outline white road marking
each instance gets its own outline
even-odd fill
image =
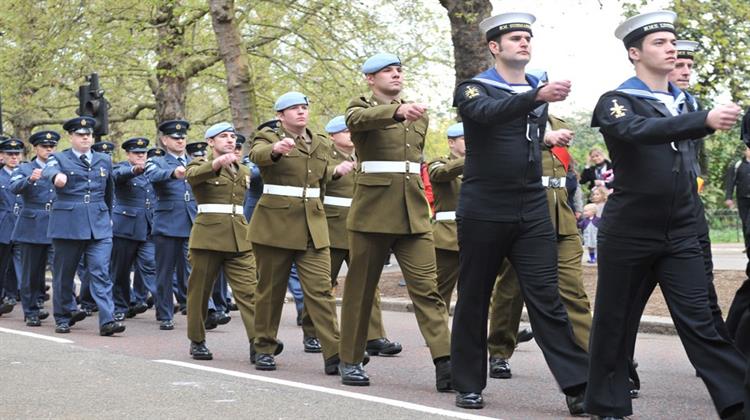
[[[372,402],[425,413],[455,418],[474,420],[486,420],[495,418],[436,408],[408,402],[375,396],[319,386],[298,382],[250,374],[243,372],[210,367],[191,363],[171,360],[153,360],[154,362],[172,365],[187,368],[215,373],[262,382],[319,392],[337,396]]]
[[[5,328],[0,327],[0,332],[19,335],[34,338],[46,340],[58,343],[67,344],[73,344],[74,341],[66,339],[60,338],[39,334],[23,331],[16,330]]]

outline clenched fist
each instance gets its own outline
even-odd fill
[[[426,113],[427,109],[427,105],[423,104],[415,103],[401,104],[396,111],[395,115],[400,118],[410,121],[415,121],[419,119]]]
[[[275,143],[274,144],[272,150],[274,154],[283,155],[289,153],[295,146],[295,141],[288,137],[287,137]]]
[[[536,98],[537,101],[550,102],[557,102],[565,100],[570,93],[572,84],[570,81],[565,80],[561,81],[554,81],[547,84],[538,91]]]
[[[54,179],[54,183],[55,187],[59,188],[63,188],[67,183],[68,178],[67,177],[64,173],[60,173],[56,175]]]
[[[715,130],[728,130],[732,128],[737,121],[742,111],[742,109],[737,105],[733,103],[729,103],[729,104],[718,106],[710,111],[706,119],[706,125]]]

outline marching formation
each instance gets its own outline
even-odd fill
[[[330,120],[323,135],[308,128],[309,99],[300,92],[287,92],[274,103],[276,119],[259,126],[243,159],[244,137],[227,121],[209,127],[202,141],[187,143],[189,121],[171,120],[159,124],[159,150],[144,136],[122,142],[128,160],[113,165],[111,143],[93,143],[94,118],[76,117],[63,124],[72,148],[56,152],[60,133],[40,130],[28,139],[36,158],[22,164],[23,141],[9,138],[0,144],[3,159],[0,236],[0,271],[3,275],[1,314],[10,312],[20,299],[26,325],[37,328],[45,318],[45,267],[51,264],[54,331],[63,335],[96,310],[103,337],[125,332],[125,320],[154,307],[159,330],[175,329],[174,313],[186,314],[190,356],[199,360],[212,360],[205,332],[230,321],[229,308],[238,308],[248,338],[249,361],[259,370],[272,371],[284,347],[277,335],[289,279],[296,279],[303,304],[298,308],[306,352],[322,354],[323,372],[353,386],[371,385],[365,366],[371,356],[398,354],[403,347],[387,338],[380,311],[378,285],[384,261],[392,251],[399,262],[418,323],[435,367],[436,391],[455,392],[455,404],[462,408],[482,408],[487,378],[511,378],[510,364],[524,303],[537,342],[572,414],[611,419],[629,417],[640,386],[633,355],[640,316],[655,286],[659,283],[686,351],[722,418],[743,419],[747,358],[738,349],[723,320],[714,289],[708,227],[696,184],[698,142],[715,131],[732,129],[741,114],[739,106],[730,103],[705,111],[687,90],[697,42],[677,41],[674,12],[664,11],[637,15],[616,29],[636,75],[600,97],[591,124],[600,130],[612,158],[612,193],[598,225],[598,284],[593,315],[582,281],[583,246],[565,184],[572,169],[568,149],[574,134],[563,120],[549,114],[549,104],[566,100],[573,84],[525,69],[531,58],[533,14],[503,13],[480,22],[494,66],[455,87],[454,103],[461,121],[446,130],[450,155],[425,163],[423,153],[429,121],[427,106],[402,98],[404,70],[397,55],[381,53],[371,57],[361,66],[370,94],[351,99],[345,113]],[[333,291],[343,262],[348,266],[339,323]],[[455,288],[458,297],[451,329],[449,308]],[[432,185],[433,204],[427,199],[425,179]],[[76,297],[74,275],[82,280]]]

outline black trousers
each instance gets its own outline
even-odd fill
[[[744,241],[745,249],[748,250],[750,246],[750,198],[746,198],[738,197],[737,200],[737,206],[740,219],[742,224],[743,236]],[[748,253],[748,258],[750,258],[750,253]],[[750,273],[747,274],[750,276]]]
[[[538,220],[516,223],[491,222],[467,219],[458,220],[459,264],[458,296],[454,316],[451,341],[452,385],[455,390],[462,392],[481,392],[486,386],[488,356],[487,349],[487,323],[490,300],[497,275],[504,258],[508,258],[516,271],[537,343],[541,349],[552,373],[561,388],[568,393],[575,393],[586,382],[588,361],[588,355],[575,342],[572,328],[559,295],[557,271],[557,242],[550,219],[546,217]]]
[[[708,290],[706,286],[704,259],[697,238],[647,239],[610,236],[600,231],[598,239],[599,258],[598,265],[598,282],[590,344],[590,361],[589,378],[585,404],[587,413],[602,416],[627,416],[632,414],[632,404],[629,392],[629,377],[628,362],[630,354],[627,323],[640,296],[643,283],[651,273],[657,279],[665,298],[677,331],[689,358],[705,383],[719,413],[743,401],[742,387],[746,360],[732,343],[720,336],[716,329],[709,305]]]
[[[718,304],[718,300],[713,282],[714,278],[711,248],[711,244],[708,233],[698,235],[698,241],[700,245],[703,262],[709,305],[715,327],[720,336],[728,341],[733,341],[722,316],[722,312]],[[628,318],[629,342],[629,353],[631,360],[634,354],[636,339],[641,317],[649,299],[659,280],[655,272],[652,271],[641,285],[638,294]]]
[[[734,341],[739,350],[750,359],[750,279],[746,279],[737,291],[729,308],[726,323],[730,336]]]
[[[113,284],[113,296],[115,308],[115,313],[127,313],[129,309],[131,300],[131,269],[136,261],[138,249],[144,242],[118,237],[113,237],[113,245],[109,270],[109,274]]]
[[[0,289],[2,289],[2,293],[0,293],[0,300],[4,298],[18,299],[19,287],[17,277],[13,268],[13,244],[0,244]]]

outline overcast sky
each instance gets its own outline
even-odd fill
[[[621,1],[615,0],[595,0],[494,0],[493,14],[517,11],[532,13],[538,18],[533,27],[534,37],[532,41],[532,60],[527,68],[547,69],[551,79],[567,79],[572,81],[574,87],[566,103],[553,104],[553,109],[560,115],[569,115],[579,112],[591,112],[601,94],[618,86],[622,82],[633,75],[633,69],[628,60],[624,46],[614,35],[615,28],[623,21]],[[446,88],[430,94],[451,97],[455,74],[451,74],[442,85]],[[660,10],[667,2],[663,0],[651,1],[642,11]],[[427,0],[432,6],[443,10],[436,0]],[[449,24],[446,14],[445,23]]]

